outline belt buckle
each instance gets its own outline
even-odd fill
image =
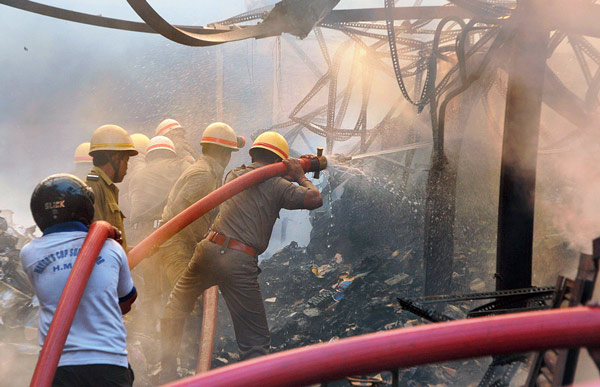
[[[230,242],[231,237],[226,237],[226,239],[223,245],[222,244],[222,249],[220,251],[221,254],[224,254],[226,249],[228,249],[228,246]]]

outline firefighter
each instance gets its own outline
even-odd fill
[[[172,140],[178,150],[178,157],[184,159],[192,163],[200,158],[200,154],[192,145],[188,143],[185,137],[186,132],[179,122],[169,118],[162,121],[157,127],[155,131],[155,137],[160,135],[165,136]]]
[[[52,384],[54,386],[132,386],[134,377],[128,363],[126,347],[126,332],[122,316],[129,311],[136,297],[136,291],[130,273],[126,253],[116,241],[109,239],[104,242],[69,331]],[[38,184],[31,197],[31,212],[36,223],[43,233],[42,237],[33,240],[21,250],[22,266],[33,286],[39,301],[39,344],[43,345],[62,293],[78,254],[88,233],[88,228],[94,217],[94,193],[84,182],[72,175],[60,174],[50,176]]]
[[[149,141],[145,150],[145,164],[130,180],[128,197],[132,205],[129,220],[128,235],[130,243],[135,244],[139,243],[159,226],[159,222],[170,191],[177,179],[190,164],[184,160],[177,158],[176,148],[171,140],[163,136],[156,136]],[[146,259],[137,266],[133,272],[143,278],[143,282],[139,288],[141,306],[138,310],[139,316],[134,315],[133,318],[145,321],[140,328],[145,334],[158,340],[157,324],[163,304],[161,286],[164,281],[160,265],[159,254],[154,254]],[[144,347],[148,364],[152,365],[158,363],[159,355],[157,351]]]
[[[147,146],[150,140],[147,136],[141,133],[135,133],[131,135],[131,137],[134,146],[140,156],[145,156]],[[136,157],[131,159],[128,165],[128,173],[124,180],[130,179],[138,169],[142,169],[145,164],[145,160],[144,157]]]
[[[123,246],[127,252],[127,245],[123,222],[124,216],[118,204],[119,189],[114,184],[122,181],[127,172],[127,167],[129,158],[138,154],[128,133],[121,127],[114,125],[105,125],[100,127],[93,133],[90,143],[90,150],[89,154],[93,159],[93,167],[86,179],[87,184],[93,189],[96,199],[94,205],[95,211],[93,220],[105,220],[120,230],[122,234]]]
[[[244,145],[243,137],[238,137],[229,125],[222,123],[213,123],[204,130],[201,141],[202,154],[197,161],[186,169],[176,182],[170,192],[166,205],[162,214],[162,224],[166,222],[211,192],[221,186],[225,167],[229,164],[232,152],[237,151]],[[160,252],[163,267],[169,283],[167,291],[172,288],[192,257],[196,245],[206,234],[218,211],[216,208],[209,212],[185,228],[162,245]]]
[[[90,142],[85,142],[78,145],[74,153],[74,159],[75,169],[73,175],[83,180],[93,166],[92,162],[92,158],[89,154]]]
[[[145,150],[145,163],[134,176],[130,177],[129,194],[129,199],[132,204],[130,216],[133,232],[130,239],[135,245],[158,227],[170,191],[181,174],[191,164],[186,161],[177,158],[177,151],[173,142],[165,136],[156,136],[149,141]]]
[[[126,217],[124,221],[124,226],[127,232],[129,233],[131,229],[130,218],[132,205],[130,199],[130,183],[132,179],[137,173],[141,169],[144,167],[145,163],[144,155],[146,150],[147,145],[150,140],[147,136],[141,133],[135,133],[131,135],[132,142],[135,148],[138,152],[139,157],[133,157],[129,160],[127,173],[119,187],[119,191],[120,195],[119,200],[119,205],[123,213]]]
[[[322,205],[321,193],[305,176],[299,160],[288,158],[289,148],[284,137],[274,132],[265,132],[257,138],[250,150],[252,162],[249,166],[243,166],[233,169],[226,177],[227,183],[246,173],[265,165],[283,161],[289,170],[285,177],[275,177],[246,189],[223,203],[207,237],[197,245],[192,259],[171,293],[161,319],[161,364],[165,380],[175,376],[177,367],[176,360],[181,340],[181,329],[188,314],[192,311],[196,298],[207,288],[218,285],[231,314],[241,361],[267,354],[270,346],[270,338],[264,306],[258,280],[258,256],[267,248],[274,224],[281,209],[316,209]]]

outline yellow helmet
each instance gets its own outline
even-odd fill
[[[89,142],[84,142],[77,146],[77,147],[74,153],[74,163],[84,163],[93,162],[93,157],[89,156],[90,144]]]
[[[146,148],[150,139],[145,135],[141,133],[135,133],[131,135],[131,136],[135,149],[141,154],[145,154],[146,152]]]
[[[128,133],[122,128],[116,125],[103,125],[97,129],[93,134],[90,143],[90,150],[89,155],[94,157],[94,152],[103,151],[124,151],[129,152],[130,156],[134,156],[138,154],[138,152],[133,145],[133,141]]]
[[[289,155],[289,146],[285,138],[280,134],[272,131],[268,131],[263,133],[257,137],[250,149],[259,148],[266,149],[274,153],[283,159],[288,159]]]
[[[201,144],[213,144],[232,149],[233,151],[237,151],[245,145],[245,140],[242,136],[237,136],[233,129],[227,124],[219,122],[211,123],[204,131],[201,140]]]
[[[155,131],[155,136],[163,135],[164,136],[165,135],[172,130],[177,129],[182,127],[179,122],[173,119],[165,119],[158,125]]]
[[[168,138],[164,136],[154,136],[148,143],[145,152],[146,156],[147,155],[156,150],[167,150],[172,152],[175,154],[177,153],[173,141]]]

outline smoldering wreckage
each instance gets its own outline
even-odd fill
[[[290,120],[262,130],[282,131],[293,149],[298,138],[309,144],[305,132],[325,138],[329,168],[318,181],[324,205],[310,214],[311,234],[307,247],[293,242],[260,263],[260,282],[271,334],[271,353],[376,332],[470,318],[584,305],[592,298],[600,254],[600,244],[595,243],[593,255],[581,254],[575,278],[558,275],[566,265],[561,260],[577,261],[577,252],[564,240],[545,238],[535,248],[547,254],[555,286],[532,287],[533,205],[535,192],[538,143],[546,141],[540,133],[540,110],[543,102],[579,130],[594,121],[600,87],[600,52],[589,40],[600,35],[597,4],[566,5],[558,2],[543,13],[532,4],[457,0],[441,7],[398,7],[386,0],[384,9],[340,10],[337,1],[285,1],[204,27],[172,27],[141,0],[128,1],[145,23],[103,18],[24,2],[1,1],[0,3],[48,16],[110,28],[157,33],[182,45],[205,46],[287,33],[303,38],[313,31],[328,68],[324,74],[293,41],[289,45],[319,79],[289,115]],[[533,355],[505,353],[490,357],[354,375],[335,381],[330,385],[487,386],[572,384],[577,366],[578,349],[553,349],[542,346]],[[477,112],[471,101],[480,99],[490,127],[491,91],[499,91],[506,100],[498,214],[481,213],[474,204],[464,220],[457,220],[458,169],[466,122]],[[20,248],[34,237],[34,230],[18,227],[9,219],[0,224],[2,352],[35,362],[38,354],[35,331],[38,304],[18,258]],[[376,70],[395,78],[403,97],[420,112],[429,108],[434,143],[419,143],[421,135],[415,128],[420,118],[409,124],[409,133],[393,133],[404,124],[396,103],[379,123],[367,129],[372,78]],[[136,324],[145,314],[139,307],[126,317],[129,356],[139,385],[156,385],[160,373],[158,326]],[[556,49],[569,44],[587,83],[584,98],[571,91],[545,62]],[[232,324],[221,298],[211,363],[214,369],[239,362]],[[179,377],[195,373],[202,305],[198,303],[184,330],[188,333],[180,354]],[[353,129],[343,129],[357,78],[362,85],[360,112]],[[338,94],[339,69],[351,47],[355,50],[348,85]],[[330,55],[322,28],[341,32],[349,39]],[[326,104],[309,113],[303,112],[321,89],[329,90]],[[332,155],[334,146],[353,138],[359,140],[347,155]],[[432,145],[430,162],[424,166],[415,162],[415,150]],[[497,74],[500,70],[508,74],[506,86]],[[414,87],[416,98],[409,95],[407,83]],[[531,39],[517,38],[525,30]],[[403,20],[402,26],[394,26],[394,20]],[[391,67],[380,58],[391,58]],[[571,19],[562,16],[575,11]],[[497,290],[489,291],[494,280]]]

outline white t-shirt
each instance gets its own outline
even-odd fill
[[[58,366],[97,364],[107,364],[127,367],[126,333],[118,300],[124,301],[135,293],[125,251],[116,241],[108,239],[103,246],[86,287],[73,321]],[[39,344],[43,345],[61,295],[78,253],[87,235],[87,228],[80,222],[68,222],[53,226],[52,232],[48,234],[48,229],[43,237],[32,241],[21,249],[21,258],[24,269],[33,285],[40,304],[39,315]]]

